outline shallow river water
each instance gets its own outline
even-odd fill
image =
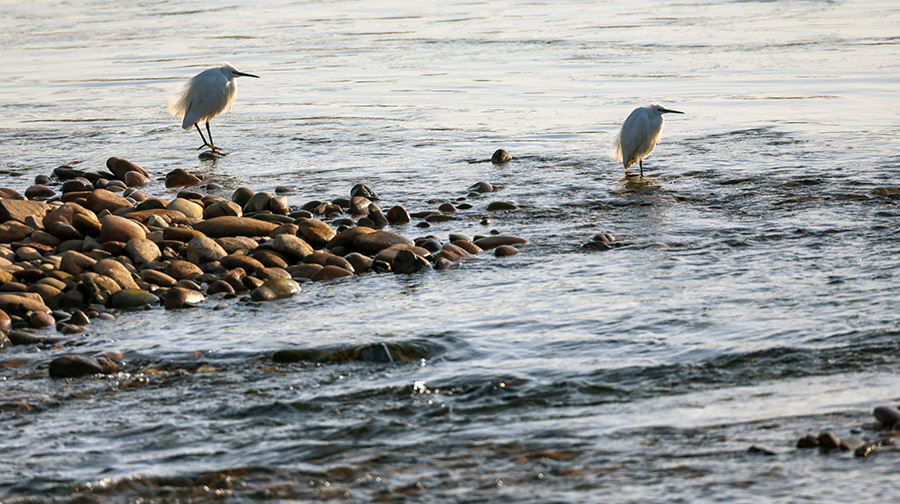
[[[450,222],[395,229],[408,236],[503,233],[528,239],[515,257],[480,256],[454,269],[410,276],[373,274],[304,286],[297,298],[255,306],[233,300],[212,300],[193,310],[121,313],[115,321],[96,322],[75,342],[78,353],[122,352],[129,371],[104,378],[51,380],[46,363],[73,348],[15,346],[0,351],[0,401],[30,406],[0,411],[0,502],[249,502],[254,500],[381,502],[879,502],[896,497],[898,451],[863,459],[794,449],[798,437],[826,429],[865,440],[873,406],[900,402],[900,295],[900,200],[888,194],[900,177],[900,8],[892,1],[653,2],[447,1],[429,2],[52,2],[0,2],[3,80],[0,90],[0,185],[21,191],[60,164],[99,170],[110,155],[130,159],[155,175],[147,193],[174,198],[161,179],[174,167],[201,173],[231,194],[240,185],[262,192],[289,185],[292,205],[344,196],[360,181],[380,193],[382,209],[398,203],[413,211],[435,209],[441,202],[471,203]],[[212,122],[216,140],[230,155],[210,161],[197,158],[198,137],[167,115],[165,101],[189,76],[225,60],[261,79],[240,78],[236,109]],[[634,107],[652,101],[686,112],[668,116],[662,142],[644,164],[646,178],[626,177],[610,151],[617,127]],[[581,247],[605,231],[629,245],[602,252]],[[272,353],[301,348],[316,356],[301,364],[273,363]],[[466,188],[481,180],[500,186],[499,192],[472,197]],[[512,153],[512,163],[493,166],[489,156],[500,147]],[[517,211],[487,212],[494,200],[516,201]]]

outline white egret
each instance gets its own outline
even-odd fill
[[[232,108],[234,104],[236,93],[235,77],[243,76],[259,78],[258,76],[238,71],[234,66],[226,62],[220,66],[208,69],[196,75],[187,82],[180,93],[172,97],[167,108],[176,118],[183,119],[182,126],[185,130],[195,126],[203,141],[203,145],[198,148],[209,147],[215,154],[226,154],[213,144],[209,123],[217,115]],[[206,121],[206,127],[209,137],[209,142],[203,135],[198,123]]]
[[[667,109],[660,104],[652,103],[652,104],[634,109],[624,122],[615,142],[615,153],[618,160],[622,161],[627,174],[628,168],[635,163],[638,163],[641,169],[641,177],[643,177],[643,169],[642,162],[654,149],[660,138],[664,120],[662,114],[671,113],[683,114],[683,112]]]

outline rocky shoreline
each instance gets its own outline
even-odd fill
[[[445,201],[436,209],[411,213],[399,203],[382,212],[377,193],[359,183],[344,197],[292,206],[279,186],[274,195],[241,187],[234,191],[230,199],[208,194],[224,188],[178,168],[165,176],[165,187],[179,191],[174,199],[150,196],[140,188],[150,183],[151,174],[138,165],[112,156],[103,171],[87,171],[68,166],[57,167],[51,176],[41,175],[21,194],[11,188],[0,188],[0,347],[13,344],[64,343],[67,337],[83,332],[92,319],[114,319],[117,311],[152,309],[160,305],[169,310],[193,307],[209,298],[236,298],[249,303],[292,297],[301,291],[301,284],[375,273],[415,274],[430,269],[443,270],[489,250],[497,257],[515,255],[524,238],[501,235],[495,230],[478,237],[452,233],[445,239],[432,235],[408,237],[399,231],[428,229],[433,223],[453,220],[455,211],[473,208],[466,200],[499,189],[486,182],[475,183],[456,203]],[[116,371],[116,356],[65,355],[54,360],[48,368],[52,377],[71,377]],[[516,211],[516,203],[496,200],[485,204],[486,212]],[[47,335],[52,325],[60,335]],[[481,224],[489,225],[489,219],[481,215]]]

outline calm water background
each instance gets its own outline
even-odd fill
[[[475,206],[428,230],[400,228],[405,235],[502,232],[529,239],[518,256],[500,259],[486,254],[451,271],[412,276],[372,275],[305,287],[299,297],[258,307],[218,300],[192,311],[124,313],[117,321],[94,324],[79,342],[79,352],[121,351],[143,374],[65,382],[46,379],[46,362],[66,349],[13,348],[0,353],[0,398],[26,400],[34,411],[0,413],[0,500],[42,500],[79,493],[114,501],[148,497],[205,501],[220,491],[236,501],[266,498],[406,502],[679,502],[748,501],[874,502],[896,497],[896,452],[865,460],[793,450],[797,437],[829,427],[842,437],[865,437],[872,406],[898,400],[900,238],[898,201],[872,192],[899,184],[900,7],[893,0],[853,2],[511,2],[4,2],[0,5],[3,81],[0,91],[0,185],[22,190],[61,163],[99,170],[110,155],[133,160],[158,176],[147,192],[171,196],[158,178],[176,167],[198,172],[225,186],[225,197],[240,185],[271,193],[277,185],[292,186],[291,204],[343,196],[360,181],[381,193],[383,209],[395,203],[420,211],[466,196],[468,186],[482,179],[502,186],[500,193],[466,200]],[[240,79],[237,108],[213,122],[216,142],[231,154],[214,162],[197,159],[197,133],[183,130],[166,114],[165,101],[189,76],[225,60],[262,79]],[[617,126],[633,108],[651,100],[687,112],[668,119],[663,141],[646,163],[647,183],[627,180],[609,152]],[[424,358],[402,363],[339,362],[315,365],[273,365],[267,357],[280,348],[345,349],[369,342],[422,349]],[[631,246],[603,253],[582,251],[580,245],[604,230],[625,238]],[[522,211],[492,214],[483,208],[494,199],[517,201]],[[499,147],[516,159],[502,168],[485,161]],[[746,452],[753,443],[776,451],[775,457]]]

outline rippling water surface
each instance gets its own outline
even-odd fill
[[[113,322],[97,322],[77,342],[79,352],[122,351],[131,372],[103,379],[49,380],[45,364],[70,348],[11,347],[0,352],[0,399],[30,405],[1,411],[0,501],[155,500],[159,502],[262,499],[409,502],[677,502],[748,501],[876,502],[891,498],[896,452],[865,460],[793,450],[797,437],[824,429],[864,439],[872,406],[898,400],[900,232],[898,199],[876,189],[899,185],[900,10],[893,1],[653,2],[239,2],[8,2],[0,5],[4,82],[0,90],[0,185],[21,190],[62,163],[99,170],[110,155],[135,161],[157,177],[147,192],[172,197],[160,178],[176,167],[200,173],[224,186],[223,197],[242,185],[260,192],[291,185],[291,204],[346,196],[353,183],[364,182],[382,195],[381,204],[428,211],[445,201],[472,203],[448,223],[398,229],[407,236],[502,233],[528,238],[519,255],[501,259],[485,253],[449,271],[414,276],[370,275],[305,286],[297,298],[256,306],[233,300],[209,301],[197,310],[126,313]],[[197,133],[183,130],[166,114],[165,101],[188,77],[225,59],[261,79],[240,79],[236,110],[213,121],[216,142],[231,153],[214,161],[197,159]],[[645,164],[646,179],[627,178],[609,153],[616,128],[633,107],[656,100],[687,114],[668,118],[662,142]],[[629,245],[602,253],[581,248],[601,231],[619,236]],[[300,348],[310,357],[301,365],[273,362],[273,351]],[[499,192],[471,198],[466,188],[481,180],[503,187]],[[518,212],[486,212],[485,205],[494,200],[516,201]],[[487,161],[496,148],[506,148],[516,159],[501,167]],[[776,455],[747,451],[756,444]]]

